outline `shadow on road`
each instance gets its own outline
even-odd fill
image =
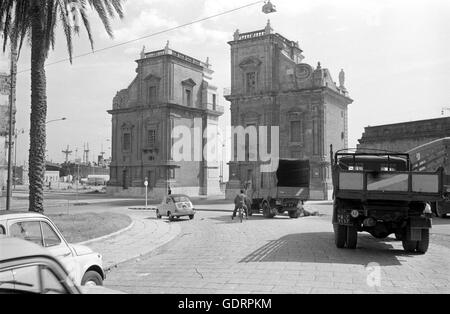
[[[402,250],[394,250],[393,246],[383,241],[376,240],[370,236],[360,235],[358,249],[354,250],[336,249],[334,242],[334,234],[331,232],[323,232],[319,233],[310,233],[292,234],[270,242],[255,251],[241,260],[240,263],[282,262],[290,262],[340,264],[368,265],[370,263],[377,263],[383,266],[395,266],[401,264],[398,257],[403,256],[409,256]]]
[[[216,224],[225,224],[240,223],[239,219],[237,216],[233,221],[232,218],[232,211],[230,211],[230,214],[225,216],[211,217],[207,219],[217,221]],[[261,215],[253,214],[248,220],[244,219],[244,223],[249,223],[261,221],[265,221],[269,220],[266,218]],[[273,218],[270,220],[282,220],[291,219],[287,216],[284,216],[280,215]]]
[[[433,218],[433,222],[432,220],[433,225],[450,225],[450,216],[448,216],[444,218]]]

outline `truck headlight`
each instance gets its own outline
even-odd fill
[[[351,212],[351,216],[356,219],[357,218],[359,217],[359,211],[357,210],[352,210]]]

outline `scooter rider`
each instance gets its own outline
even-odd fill
[[[232,217],[233,220],[236,217],[237,211],[241,206],[244,210],[247,218],[248,218],[248,208],[247,204],[249,203],[249,200],[243,189],[242,191],[241,189],[240,194],[237,195],[234,200],[235,206]]]

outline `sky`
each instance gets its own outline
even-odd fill
[[[83,143],[90,143],[91,159],[103,150],[110,157],[111,117],[106,111],[112,108],[112,100],[117,91],[127,87],[135,77],[136,61],[144,44],[147,51],[163,49],[168,39],[172,48],[201,60],[209,59],[215,72],[213,81],[220,91],[230,86],[230,49],[227,42],[232,40],[235,29],[245,32],[264,28],[269,18],[275,31],[292,40],[298,41],[306,57],[304,62],[316,66],[318,62],[330,70],[335,82],[342,67],[346,74],[346,86],[354,102],[349,108],[349,145],[355,147],[366,126],[440,117],[442,107],[450,107],[450,39],[450,0],[273,0],[278,12],[266,16],[261,10],[262,3],[216,18],[74,60],[72,65],[68,61],[47,67],[48,91],[48,120],[66,117],[66,121],[48,124],[48,159],[57,162],[64,161],[63,150],[69,145],[74,152],[78,147],[78,157],[82,156]],[[245,5],[253,0],[127,0],[125,6],[125,19],[113,21],[114,39],[109,38],[95,13],[90,14],[96,49],[108,47]],[[30,98],[30,47],[25,45],[20,56],[17,97],[17,128],[26,130],[18,139],[18,163],[22,164],[28,159]],[[49,54],[48,63],[68,58],[64,36],[59,31],[55,50]],[[90,46],[86,36],[83,32],[75,42],[75,55],[90,52]],[[0,71],[8,70],[7,55],[0,55]],[[221,97],[221,103],[229,112],[229,104]],[[229,123],[228,113],[221,123]]]

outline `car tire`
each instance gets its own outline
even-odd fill
[[[86,272],[82,279],[81,284],[83,286],[103,286],[103,279],[101,275],[98,272],[94,271],[90,271]]]
[[[347,228],[347,232],[346,243],[348,249],[353,249],[353,250],[357,248],[358,233],[356,227],[352,226],[348,226]]]
[[[162,217],[159,212],[159,209],[158,211],[157,209],[156,214],[157,219],[161,219]]]
[[[340,249],[344,248],[347,240],[347,227],[342,225],[335,224],[334,226],[335,242],[336,247]]]
[[[189,219],[192,220],[194,219],[194,215],[189,215]]]
[[[289,212],[289,217],[293,219],[298,219],[300,217],[300,213],[297,209],[297,211],[293,211]]]
[[[167,213],[169,221],[172,221],[170,222],[174,221],[175,217],[173,216],[171,212],[169,212]]]
[[[428,251],[430,238],[430,233],[429,229],[422,229],[422,237],[421,241],[418,241],[417,244],[417,252],[420,254],[424,254]]]

